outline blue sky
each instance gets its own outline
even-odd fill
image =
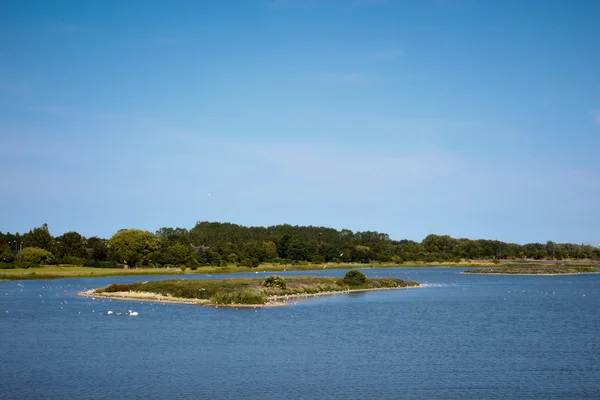
[[[196,221],[219,221],[262,226],[284,223],[387,232],[394,239],[422,240],[430,232],[458,237],[497,239],[517,243],[554,241],[598,244],[600,239],[600,41],[600,1],[366,0],[43,1],[22,1],[0,4],[0,170],[0,231],[23,232],[47,222],[53,235],[75,230],[87,236],[109,237],[121,228],[193,227]]]

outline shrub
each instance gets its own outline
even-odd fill
[[[21,268],[24,269],[40,267],[40,265],[36,263],[23,261],[20,262],[18,261],[14,263],[17,268]]]
[[[258,267],[260,264],[260,262],[258,258],[245,258],[240,264],[241,266],[246,267]]]
[[[53,255],[48,251],[43,249],[32,247],[26,247],[19,252],[16,258],[17,262],[24,262],[36,264],[43,264],[51,263],[53,259]]]
[[[349,270],[345,275],[344,279],[344,283],[351,286],[363,285],[367,283],[369,281],[368,280],[365,274],[357,270]]]
[[[83,265],[87,267],[102,268],[120,268],[122,267],[118,262],[114,261],[106,261],[90,260],[86,260]]]
[[[13,263],[6,263],[0,262],[0,269],[14,269],[18,267]]]
[[[81,266],[85,265],[86,261],[84,258],[77,257],[73,256],[65,256],[60,259],[59,263],[62,264],[77,265]]]
[[[131,290],[133,285],[131,284],[112,284],[103,289],[99,290],[101,292],[126,292]]]
[[[14,255],[10,251],[6,251],[0,254],[0,262],[8,263],[12,263],[15,259]]]
[[[276,287],[282,289],[286,289],[287,287],[287,283],[285,279],[281,276],[277,275],[270,275],[272,276],[268,276],[262,283],[262,286],[267,287]]]

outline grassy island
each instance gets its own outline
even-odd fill
[[[213,280],[169,280],[149,282],[140,282],[129,284],[116,284],[82,293],[80,295],[106,297],[118,299],[173,302],[203,305],[226,306],[242,306],[285,305],[287,300],[297,298],[339,293],[348,292],[407,288],[421,286],[416,282],[392,278],[367,278],[362,272],[355,270],[350,270],[344,278],[298,276],[285,278],[277,275],[272,275],[266,278],[244,278]]]
[[[571,274],[599,273],[598,267],[594,266],[561,265],[516,265],[514,266],[506,266],[494,268],[483,268],[463,271],[464,273],[475,274],[492,274],[515,275],[548,275]]]

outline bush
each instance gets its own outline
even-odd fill
[[[35,263],[22,261],[20,262],[16,262],[14,263],[17,268],[21,268],[24,269],[40,267],[40,265]]]
[[[364,285],[364,284],[368,283],[368,280],[365,274],[357,270],[350,270],[345,274],[344,281],[345,284],[352,286]]]
[[[270,275],[272,276],[268,276],[262,283],[262,286],[267,287],[276,287],[282,289],[286,289],[287,287],[287,283],[285,279],[281,276],[277,275]]]
[[[0,262],[8,263],[12,263],[15,259],[14,255],[10,251],[6,251],[0,254]]]
[[[47,264],[52,262],[54,257],[49,251],[43,249],[32,247],[26,247],[19,252],[16,258],[17,262],[24,262],[36,264],[38,265],[43,263]]]
[[[131,290],[133,286],[132,284],[112,284],[107,287],[98,291],[102,292],[127,292]]]
[[[18,267],[13,263],[4,263],[0,262],[0,269],[14,269]]]
[[[90,260],[86,260],[83,265],[87,267],[102,268],[122,268],[122,265],[115,261],[104,261]]]
[[[258,267],[260,264],[260,262],[258,258],[245,258],[240,264],[241,266],[246,267],[253,267],[251,268]]]
[[[59,263],[62,264],[84,266],[86,262],[87,261],[83,258],[72,256],[65,256],[60,259]]]

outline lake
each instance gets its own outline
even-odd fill
[[[600,275],[532,276],[465,275],[460,268],[363,269],[368,277],[399,277],[433,285],[425,288],[335,295],[302,300],[289,307],[237,309],[96,299],[74,296],[77,292],[110,284],[164,279],[168,277],[122,277],[0,282],[0,397],[4,399],[57,399],[74,398],[97,399],[133,398],[154,399],[482,399],[600,399]],[[321,270],[308,272],[284,272],[280,275],[344,276],[345,270]],[[268,276],[272,273],[185,276],[190,279]],[[139,317],[106,315],[109,310],[116,312],[138,311]]]

